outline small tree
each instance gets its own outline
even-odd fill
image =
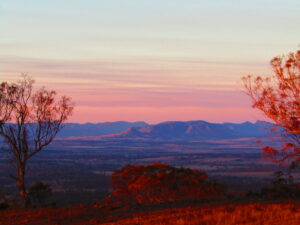
[[[44,202],[45,204],[46,199],[52,195],[52,190],[50,186],[51,185],[45,184],[42,182],[36,182],[30,187],[28,193],[30,197],[33,201],[34,202],[41,206]]]
[[[250,97],[253,103],[253,107],[259,109],[266,116],[274,122],[274,128],[282,132],[283,147],[280,150],[270,146],[265,146],[263,150],[265,157],[277,163],[288,162],[291,168],[294,168],[300,161],[300,51],[297,52],[282,56],[274,57],[271,61],[271,65],[274,75],[263,78],[259,76],[255,77],[251,76],[247,76],[243,77],[244,86],[247,93]]]
[[[286,178],[284,178],[284,173],[281,171],[277,171],[275,172],[274,173],[274,178],[273,178],[271,187],[267,188],[263,188],[261,191],[261,197],[274,199],[278,199],[279,198],[286,199],[290,198],[291,199],[299,198],[300,196],[300,192],[299,185],[291,181],[290,177]]]
[[[9,152],[12,153],[16,174],[11,176],[16,181],[20,196],[23,200],[25,205],[28,205],[29,201],[28,196],[26,191],[25,180],[26,171],[28,160],[52,142],[56,135],[62,128],[64,123],[72,113],[73,107],[68,97],[64,96],[57,101],[56,100],[56,92],[47,90],[44,87],[34,92],[33,88],[34,80],[25,75],[17,83],[10,83],[4,82],[0,84],[0,136],[2,136],[7,144]]]
[[[5,201],[6,200],[5,195],[5,194],[0,188],[0,202]]]
[[[9,205],[8,205],[6,197],[4,192],[0,189],[0,211],[3,210],[7,209]]]

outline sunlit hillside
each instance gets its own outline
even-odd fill
[[[218,206],[201,205],[180,207],[163,209],[136,211],[107,211],[98,207],[93,207],[81,206],[58,209],[18,210],[11,210],[0,213],[0,224],[6,225],[19,224],[17,225],[28,224],[75,224],[80,225],[97,224],[114,225],[112,224],[129,225],[166,225],[218,225],[235,225],[239,224],[256,225],[281,225],[285,224],[292,225],[296,225],[300,224],[300,202],[296,203],[267,203],[229,204]]]

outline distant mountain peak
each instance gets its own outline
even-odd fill
[[[160,123],[154,125],[150,125],[144,122],[127,122],[123,121],[93,124],[70,124],[62,135],[64,137],[71,137],[83,140],[95,140],[111,138],[122,139],[133,139],[178,140],[204,140],[244,138],[257,137],[263,136],[268,133],[268,129],[262,129],[264,128],[268,128],[273,124],[263,121],[258,121],[254,123],[248,121],[241,123],[212,123],[201,120],[196,120],[192,121],[168,121]]]
[[[112,136],[115,138],[127,138],[162,139],[193,140],[216,139],[228,139],[237,138],[258,137],[267,134],[267,131],[262,129],[262,123],[252,123],[248,121],[243,123],[212,123],[201,120],[195,121],[170,121],[164,122],[154,125],[148,125],[140,127],[133,127],[117,135]]]

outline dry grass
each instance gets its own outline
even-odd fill
[[[198,205],[156,210],[125,213],[118,211],[106,212],[99,208],[80,206],[57,209],[20,210],[9,210],[0,212],[0,225],[11,225],[16,224],[20,225],[31,224],[41,225],[54,224],[71,224],[78,225],[99,224],[112,225],[116,224],[123,225],[236,225],[241,224],[254,225],[296,225],[300,224],[300,203],[250,203],[246,204],[231,204],[218,206]],[[106,221],[115,221],[113,222],[104,222]]]
[[[115,222],[105,223],[105,225],[111,225],[115,224],[126,225],[236,225],[240,224],[255,225],[300,225],[300,208],[295,204],[268,204],[250,203],[252,204],[238,205],[234,205],[220,206],[216,208],[203,208],[199,206],[154,211],[144,215],[137,216],[127,219],[120,220]],[[89,224],[93,224],[91,220]]]
[[[76,206],[72,207],[68,207],[59,209],[24,209],[26,210],[19,209],[11,210],[7,210],[0,212],[0,224],[3,225],[33,225],[37,225],[60,224],[73,224],[79,221],[86,219],[91,218],[91,215],[96,215],[99,210],[82,206]]]

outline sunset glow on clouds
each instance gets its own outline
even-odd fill
[[[270,74],[269,61],[274,56],[296,50],[300,42],[299,17],[300,2],[295,0],[283,1],[274,0],[248,1],[236,1],[230,0],[212,1],[188,0],[184,1],[174,0],[157,1],[139,0],[128,0],[46,1],[29,0],[25,1],[5,0],[0,2],[0,25],[1,29],[0,44],[0,81],[12,81],[18,79],[21,73],[28,73],[37,81],[37,85],[55,89],[60,93],[71,96],[76,105],[75,114],[71,120],[75,122],[96,122],[122,120],[133,121],[142,120],[152,123],[169,120],[206,120],[216,122],[232,121],[237,122],[248,120],[253,121],[264,118],[252,109],[248,98],[242,91],[241,77],[248,74]]]

